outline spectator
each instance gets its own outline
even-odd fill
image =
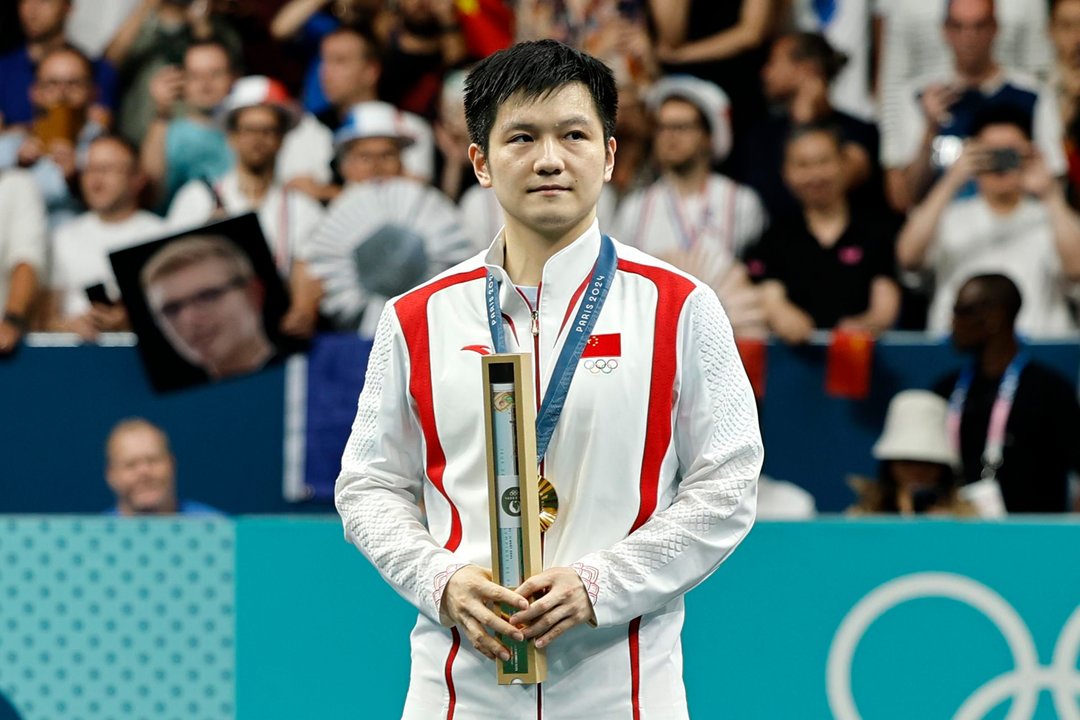
[[[720,294],[737,335],[765,328],[759,293],[752,287],[738,258],[748,246],[758,240],[766,223],[761,204],[754,191],[710,170],[714,161],[724,160],[732,147],[727,98],[715,84],[686,75],[659,80],[649,99],[655,118],[654,154],[662,177],[648,188],[632,194],[620,206],[614,229],[617,237],[702,279]]]
[[[285,134],[296,121],[293,106],[281,84],[266,77],[252,76],[237,80],[224,104],[229,141],[236,158],[234,167],[214,183],[194,179],[181,188],[170,206],[167,219],[174,228],[198,226],[218,217],[257,212],[262,230],[279,271],[289,282],[292,304],[282,320],[281,333],[305,339],[314,333],[322,287],[308,272],[305,257],[307,239],[323,215],[321,206],[306,195],[288,190],[275,179],[275,167]]]
[[[954,347],[972,358],[962,371],[951,373],[935,385],[935,392],[949,399],[948,433],[953,448],[958,450],[965,493],[975,502],[988,490],[996,495],[1009,513],[1063,512],[1068,510],[1068,473],[1080,470],[1080,404],[1070,382],[1048,367],[1030,358],[1015,336],[1015,323],[1023,302],[1016,284],[1002,274],[977,275],[963,284],[955,298],[952,321],[952,340]],[[975,493],[972,488],[981,481],[981,492]]]
[[[30,170],[45,199],[50,229],[71,218],[82,209],[75,187],[79,162],[84,158],[90,141],[106,130],[93,119],[90,109],[96,95],[91,73],[91,65],[85,56],[73,48],[65,46],[48,52],[38,65],[36,78],[30,92],[38,117],[30,128],[15,128],[0,137],[0,167],[16,164]]]
[[[872,32],[872,17],[875,0],[831,0],[825,3],[818,0],[795,0],[791,3],[792,25],[799,31],[821,35],[848,60],[832,80],[829,89],[829,103],[844,113],[867,122],[873,122],[876,114],[870,86],[872,54],[874,43]]]
[[[464,101],[465,72],[455,71],[448,74],[444,80],[439,106],[439,116],[433,126],[433,130],[439,155],[437,159],[439,187],[449,197],[455,201],[459,200],[464,191],[478,182],[468,157],[469,137],[465,120]]]
[[[985,108],[997,105],[1020,107],[1031,119],[1035,139],[1053,176],[1065,175],[1066,168],[1062,145],[1062,130],[1055,98],[1036,83],[1002,67],[993,57],[992,48],[998,29],[993,0],[950,0],[943,30],[951,55],[951,67],[946,71],[916,79],[905,91],[895,111],[895,122],[884,125],[882,163],[886,169],[887,190],[890,202],[895,208],[905,211],[921,200],[937,175],[954,161],[963,139],[971,136],[971,126],[976,115]]]
[[[382,69],[377,42],[369,33],[355,28],[341,28],[325,36],[321,42],[320,57],[321,61],[319,78],[328,106],[316,116],[333,131],[338,128],[351,107],[359,103],[378,100],[378,84]]]
[[[164,223],[159,217],[139,208],[138,198],[145,185],[145,177],[140,171],[136,148],[119,136],[100,136],[90,144],[86,164],[80,177],[81,189],[88,211],[57,228],[53,239],[51,276],[45,322],[45,329],[77,333],[88,340],[99,333],[129,330],[130,326],[109,261],[109,253],[150,240],[163,233]],[[91,298],[90,287],[102,286],[102,293]]]
[[[897,246],[897,258],[903,269],[932,271],[936,286],[930,306],[928,330],[943,333],[949,326],[952,302],[964,279],[978,273],[998,272],[1008,275],[1020,288],[1026,302],[1017,324],[1022,333],[1040,337],[1070,335],[1076,330],[1067,305],[1066,283],[1080,277],[1080,216],[1068,207],[1061,188],[1051,175],[1041,154],[1032,147],[1029,118],[1022,110],[1006,106],[987,109],[976,118],[972,126],[973,137],[961,155],[909,217],[900,234]],[[974,177],[977,193],[972,197],[954,197]]]
[[[46,258],[46,224],[44,203],[39,190],[30,175],[23,170],[0,170],[0,312],[0,357],[13,353],[28,326],[29,314]]]
[[[215,40],[194,42],[184,51],[183,70],[170,65],[162,67],[150,80],[149,89],[155,108],[155,116],[146,133],[141,146],[141,163],[154,189],[161,206],[167,208],[179,188],[189,181],[205,178],[215,180],[227,172],[235,161],[225,135],[215,114],[228,94],[235,77],[227,47]]]
[[[263,323],[265,290],[255,272],[250,258],[230,239],[215,235],[192,235],[169,242],[151,256],[140,272],[141,286],[153,319],[173,349],[186,361],[204,373],[208,380],[218,380],[257,371],[279,358],[278,350],[270,340]]]
[[[734,132],[736,138],[741,140],[742,132],[762,117],[765,108],[759,80],[761,68],[764,64],[767,44],[772,34],[778,13],[778,0],[746,0],[723,2],[712,0],[647,0],[656,29],[658,45],[657,55],[665,72],[688,73],[714,82],[722,88],[731,100]]]
[[[758,192],[770,216],[787,215],[797,210],[798,204],[784,182],[782,175],[785,142],[794,126],[810,123],[821,123],[835,126],[841,134],[847,184],[856,203],[884,207],[884,201],[880,166],[878,162],[879,136],[874,126],[831,106],[828,90],[833,80],[846,64],[846,58],[834,50],[822,35],[810,33],[791,33],[779,37],[772,46],[768,61],[762,71],[763,89],[772,106],[770,114],[744,133],[744,141],[736,145],[734,164],[735,175]]]
[[[878,79],[878,89],[881,100],[881,131],[885,139],[904,136],[904,124],[910,122],[910,112],[905,112],[923,79],[948,77],[953,73],[954,59],[942,27],[953,0],[906,0],[902,2],[878,2],[877,11],[882,18],[882,48]],[[1046,3],[1039,0],[995,0],[994,8],[997,30],[993,43],[993,54],[999,64],[1011,71],[1031,77],[1042,77],[1049,65],[1046,38]],[[890,202],[898,203],[896,209],[906,211],[911,204],[899,175],[893,174],[889,194]]]
[[[949,444],[946,432],[947,403],[940,396],[925,390],[906,390],[895,395],[889,403],[883,431],[873,448],[873,457],[880,462],[877,482],[855,477],[853,483],[860,500],[852,510],[856,514],[972,514],[973,509],[958,497],[956,468],[959,462],[956,452]]]
[[[379,96],[402,109],[430,120],[436,116],[439,96],[444,74],[460,65],[467,59],[467,47],[454,0],[398,0],[395,12],[382,37],[384,49],[384,64],[379,86]]]
[[[137,143],[141,143],[158,108],[150,90],[151,81],[163,67],[172,67],[176,69],[184,63],[186,50],[192,43],[214,39],[227,48],[233,66],[240,56],[241,39],[225,18],[214,10],[211,0],[143,0],[142,4],[128,17],[106,49],[106,58],[121,70],[127,89],[121,101],[120,116],[117,125],[120,133]],[[179,72],[174,74],[174,86],[179,87]]]
[[[1056,52],[1056,62],[1052,76],[1052,87],[1056,92],[1064,130],[1071,200],[1074,206],[1078,205],[1077,189],[1080,185],[1080,0],[1056,0],[1052,3],[1051,22],[1051,36]]]
[[[374,180],[405,176],[403,151],[414,144],[414,139],[407,131],[402,120],[402,113],[390,104],[379,101],[372,101],[355,105],[348,117],[335,134],[336,154],[339,170],[346,184],[362,183]]]
[[[758,246],[748,252],[747,266],[752,277],[760,283],[770,328],[786,343],[807,342],[815,328],[862,329],[878,334],[893,326],[899,311],[900,292],[896,281],[892,231],[873,209],[851,204],[847,199],[840,136],[830,127],[813,125],[797,128],[787,143],[784,172],[786,181],[802,208],[797,214],[775,218]]]
[[[0,114],[7,125],[29,124],[34,118],[34,108],[31,102],[31,87],[35,80],[37,67],[51,51],[66,47],[64,31],[66,21],[71,10],[71,0],[18,0],[19,21],[26,40],[25,44],[0,57]],[[91,74],[98,91],[95,102],[102,104],[95,108],[94,118],[99,124],[108,125],[107,111],[115,108],[117,77],[112,65],[105,61],[95,61],[91,67]]]
[[[176,459],[170,449],[167,435],[162,429],[142,418],[133,418],[119,422],[111,431],[106,444],[106,479],[110,489],[116,497],[116,506],[106,513],[125,517],[157,515],[220,516],[221,512],[200,502],[178,499],[176,487]]]

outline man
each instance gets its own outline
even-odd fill
[[[403,151],[415,144],[415,138],[407,131],[404,113],[388,103],[376,100],[357,104],[351,109],[334,136],[335,150],[340,173],[346,184],[363,183],[371,180],[405,176]]]
[[[37,187],[28,173],[20,170],[0,170],[0,358],[13,352],[27,329],[31,305],[35,297],[46,257],[46,222],[44,202]]]
[[[1008,513],[1063,512],[1068,510],[1068,473],[1080,471],[1080,409],[1074,387],[1056,372],[1030,358],[1017,339],[1015,322],[1023,304],[1017,285],[1004,275],[989,274],[972,277],[959,288],[952,314],[952,341],[955,348],[971,357],[971,363],[962,372],[950,374],[935,386],[936,393],[950,399],[949,437],[961,460],[962,480],[971,495],[971,488],[981,480],[992,479],[981,485],[999,493]]]
[[[142,418],[133,418],[119,422],[111,431],[106,443],[106,479],[110,489],[115,494],[117,503],[107,514],[126,517],[180,514],[190,516],[220,516],[220,511],[196,501],[178,499],[176,488],[176,460],[170,449],[167,436],[162,429]]]
[[[39,63],[30,95],[38,115],[33,125],[0,135],[0,166],[17,165],[30,170],[44,197],[47,206],[50,228],[70,219],[82,209],[78,198],[71,188],[75,186],[79,158],[83,157],[89,142],[105,131],[104,127],[92,119],[90,109],[96,95],[90,63],[82,53],[70,47],[64,46],[48,52]]]
[[[751,275],[760,285],[769,328],[785,342],[794,344],[807,342],[816,328],[865,330],[877,335],[891,328],[899,314],[900,290],[895,278],[893,247],[894,230],[873,211],[847,201],[842,143],[837,131],[827,126],[811,125],[796,128],[786,144],[785,179],[801,207],[798,212],[778,217],[757,246],[748,251],[747,264]]]
[[[1068,283],[1080,278],[1080,215],[1068,207],[1061,186],[1053,179],[1041,154],[1033,148],[1029,120],[1022,110],[1000,107],[981,112],[972,125],[973,139],[923,202],[912,211],[899,236],[896,249],[899,263],[906,270],[931,271],[936,282],[927,324],[929,331],[944,332],[949,328],[951,304],[963,279],[979,273],[1003,273],[1018,285],[1025,301],[1017,323],[1019,331],[1035,337],[1070,336],[1077,330],[1068,309]],[[974,177],[977,193],[972,197],[954,197]]]
[[[802,32],[783,35],[774,42],[767,62],[762,70],[763,90],[771,105],[770,112],[763,121],[748,129],[744,142],[739,144],[734,155],[735,175],[758,193],[771,218],[798,210],[798,204],[783,179],[784,151],[787,139],[794,127],[810,123],[828,124],[838,128],[841,134],[848,185],[854,202],[884,205],[881,171],[878,159],[880,143],[877,130],[873,125],[833,107],[828,93],[837,75],[846,65],[846,59],[820,34]]]
[[[473,166],[481,185],[492,187],[505,213],[506,225],[489,250],[389,303],[381,320],[335,496],[347,535],[421,614],[412,636],[413,668],[404,718],[535,718],[540,706],[547,717],[687,717],[678,638],[684,593],[707,577],[738,544],[752,525],[762,452],[753,397],[722,309],[710,288],[638,251],[602,236],[595,220],[597,199],[614,166],[616,91],[610,69],[595,59],[551,40],[519,44],[484,59],[469,75],[466,97]],[[504,349],[531,352],[539,395],[574,378],[564,409],[541,464],[560,496],[559,517],[544,536],[544,571],[513,590],[492,584],[479,352]],[[548,680],[540,686],[497,686],[492,659],[509,655],[490,631],[534,641],[547,652]],[[608,336],[606,352],[622,360],[611,374],[574,372],[584,362],[565,338],[594,332]],[[517,609],[505,621],[489,608],[499,601]],[[610,288],[605,303],[577,302],[588,284],[590,299]],[[557,352],[566,352],[558,377],[553,375]]]
[[[712,163],[724,160],[732,145],[727,98],[715,84],[688,76],[672,76],[657,82],[650,97],[655,123],[653,148],[662,177],[646,189],[634,192],[622,203],[615,224],[619,237],[642,250],[662,258],[702,280],[718,292],[738,335],[760,331],[764,322],[759,296],[748,281],[745,270],[738,258],[749,244],[757,241],[765,226],[765,213],[754,191],[712,171]]]
[[[45,324],[47,329],[77,333],[88,340],[103,332],[112,332],[130,329],[127,314],[119,299],[119,293],[109,260],[109,253],[150,240],[164,233],[164,223],[159,217],[140,208],[138,198],[146,183],[138,165],[137,151],[129,142],[117,136],[101,136],[90,144],[80,181],[83,198],[89,210],[75,219],[60,226],[53,237],[52,272]],[[101,285],[104,294],[91,298],[88,289]]]
[[[233,161],[231,149],[215,115],[228,94],[234,80],[234,72],[228,49],[219,41],[207,40],[194,43],[184,52],[182,69],[166,65],[151,78],[149,89],[156,111],[141,145],[141,163],[163,207],[167,207],[177,191],[187,182],[201,178],[216,179],[228,171]],[[182,97],[184,112],[177,115],[178,102]]]
[[[0,85],[0,114],[6,124],[25,124],[31,122],[34,116],[34,110],[28,93],[35,76],[35,67],[52,51],[65,46],[66,42],[64,32],[66,22],[71,10],[71,0],[18,0],[19,21],[26,40],[26,44],[0,58],[0,75],[4,80]],[[93,64],[92,77],[99,90],[96,100],[109,109],[114,108],[117,75],[112,66],[102,59]],[[101,111],[95,120],[102,121]]]
[[[326,36],[321,45],[322,62],[320,76],[323,89],[331,108],[318,116],[325,125],[335,131],[348,120],[349,113],[358,104],[378,100],[378,87],[382,69],[376,42],[372,37],[355,28],[342,28]],[[422,117],[404,111],[401,116],[415,142],[403,157],[408,174],[428,183],[434,177],[434,136],[430,126]],[[333,199],[333,189],[323,188],[330,195],[322,199]]]
[[[314,335],[322,287],[308,272],[306,258],[308,237],[322,218],[322,207],[306,195],[288,190],[275,177],[275,167],[284,137],[295,121],[292,105],[283,86],[275,80],[260,76],[250,76],[236,81],[224,105],[229,142],[236,159],[234,167],[217,181],[192,180],[180,189],[170,207],[166,221],[173,227],[182,228],[204,224],[215,218],[257,212],[261,228],[279,271],[289,284],[292,303],[281,324],[281,332],[294,337],[308,338]]]
[[[255,372],[274,359],[276,351],[263,326],[264,289],[254,271],[250,260],[232,241],[220,236],[192,236],[170,242],[152,256],[140,272],[140,280],[147,304],[155,321],[173,348],[184,360],[205,371],[210,380]]]
[[[952,56],[952,69],[949,75],[926,76],[913,83],[898,111],[895,126],[885,125],[881,161],[886,170],[886,188],[890,202],[895,208],[905,211],[921,200],[936,177],[955,160],[963,139],[971,136],[971,125],[975,116],[989,106],[1008,105],[1023,110],[1030,119],[1036,144],[1044,155],[1051,174],[1056,177],[1064,174],[1066,169],[1062,146],[1062,131],[1055,98],[1037,84],[1002,67],[993,57],[993,44],[998,32],[994,0],[949,0],[943,31]]]

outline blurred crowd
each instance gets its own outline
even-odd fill
[[[1062,511],[1071,506],[1065,475],[1080,468],[1080,411],[1068,383],[1026,357],[1020,337],[1075,340],[1080,324],[1080,0],[259,0],[17,0],[0,13],[0,355],[13,352],[28,331],[69,332],[86,339],[131,328],[108,253],[220,219],[253,212],[292,300],[279,332],[301,340],[326,329],[371,332],[384,299],[488,246],[502,225],[500,206],[473,174],[463,108],[464,78],[470,64],[516,41],[553,37],[602,58],[613,69],[620,91],[615,172],[600,201],[600,224],[614,237],[664,259],[715,288],[740,340],[804,343],[822,329],[875,337],[894,328],[952,335],[958,348],[972,355],[971,367],[928,393],[897,397],[877,449],[884,476],[859,486],[863,511]],[[988,477],[998,485],[994,498],[958,491]],[[387,247],[419,242],[407,262]],[[999,419],[1006,450],[993,455]],[[941,425],[935,439],[916,435]]]

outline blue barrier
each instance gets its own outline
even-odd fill
[[[110,425],[127,416],[144,415],[166,428],[178,458],[181,493],[233,513],[274,513],[328,509],[333,480],[354,408],[370,343],[354,337],[329,337],[318,340],[307,372],[301,367],[299,380],[308,391],[294,394],[280,365],[255,375],[171,394],[156,395],[146,381],[135,347],[25,347],[13,358],[0,361],[0,427],[4,427],[5,478],[13,478],[0,494],[0,512],[98,512],[112,502],[103,479],[103,444]],[[902,388],[927,387],[962,362],[946,345],[899,333],[885,338],[875,349],[872,394],[865,402],[830,398],[824,394],[824,345],[819,342],[798,349],[775,344],[769,346],[767,392],[761,407],[767,474],[802,485],[814,494],[821,511],[840,511],[854,500],[843,479],[850,473],[874,474],[870,448],[879,433],[888,399]],[[296,505],[283,499],[286,410],[290,405],[302,415],[307,409],[308,455],[297,464],[308,495],[322,501]],[[1076,343],[1033,343],[1031,353],[1075,382],[1080,371],[1080,346]]]
[[[130,521],[96,518],[0,518],[0,718],[30,720],[83,717],[242,720],[367,720],[399,717],[408,680],[408,634],[416,613],[384,583],[356,550],[344,542],[336,518]],[[1061,553],[1080,544],[1080,523],[1014,520],[1000,524],[946,521],[828,521],[759,524],[728,562],[688,596],[684,644],[684,673],[692,717],[702,720],[777,718],[899,719],[960,717],[1034,719],[1076,717],[1077,651],[1080,644],[1080,577]]]

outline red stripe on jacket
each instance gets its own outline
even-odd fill
[[[452,286],[486,277],[486,271],[483,267],[469,272],[452,275],[419,288],[399,298],[394,307],[408,348],[410,364],[409,390],[416,404],[418,416],[426,447],[426,473],[429,480],[436,489],[449,503],[451,514],[451,531],[444,547],[452,552],[461,542],[462,530],[459,512],[447,494],[443,484],[443,477],[446,461],[436,425],[431,374],[430,339],[427,310],[428,303],[434,294]]]
[[[677,368],[677,347],[678,322],[686,301],[695,288],[694,282],[670,270],[619,259],[618,270],[644,277],[653,283],[657,290],[650,386],[647,415],[646,433],[639,487],[639,510],[630,530],[634,532],[646,522],[656,509],[661,467],[671,440],[675,380]],[[641,620],[640,616],[631,621],[628,632],[628,646],[631,673],[632,713],[633,720],[640,720],[640,644],[639,635]]]

